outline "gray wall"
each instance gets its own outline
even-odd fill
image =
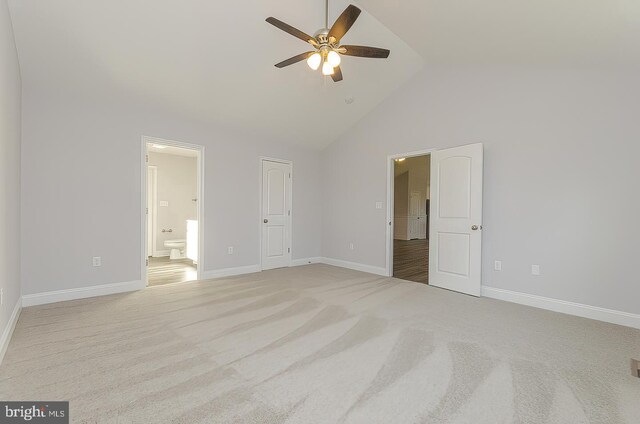
[[[293,259],[319,256],[321,235],[320,162],[318,152],[267,139],[258,134],[246,134],[182,119],[179,114],[159,110],[152,104],[136,103],[119,91],[75,93],[51,91],[25,86],[23,124],[23,216],[22,277],[24,294],[139,280],[141,256],[141,136],[145,135],[204,145],[205,187],[204,248],[203,271],[259,264],[259,195],[260,155],[292,160],[294,164],[293,209]],[[102,256],[102,267],[92,267],[92,256]],[[227,255],[227,246],[235,246],[233,255]]]
[[[0,283],[4,296],[3,303],[0,307],[0,334],[2,334],[20,296],[20,192],[21,118],[21,77],[9,12],[6,0],[1,0],[0,5],[0,190]]]
[[[394,174],[397,175],[408,171],[408,185],[406,197],[407,197],[406,201],[409,202],[411,191],[419,191],[422,198],[426,201],[429,197],[430,171],[430,155],[421,155],[414,157],[409,157],[401,162],[394,161]],[[420,213],[422,214],[426,213],[425,208],[425,204],[422,203]]]
[[[401,216],[407,216],[409,209],[409,172],[410,171],[406,170],[402,173],[398,174],[394,177],[394,216],[398,217]]]
[[[386,201],[386,155],[432,148],[442,148],[480,142],[485,144],[483,260],[483,285],[640,314],[640,287],[637,276],[637,259],[640,255],[640,189],[640,118],[640,78],[637,70],[627,71],[517,68],[497,67],[428,67],[323,152],[324,207],[323,212],[323,256],[379,267],[385,267],[385,241],[386,209],[375,209],[375,201]],[[540,264],[542,276],[530,276],[530,264]],[[503,272],[493,272],[493,260],[503,260]],[[355,250],[349,251],[349,242],[354,242]]]

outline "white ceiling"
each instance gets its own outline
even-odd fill
[[[474,64],[544,66],[590,66],[622,68],[640,67],[640,0],[359,0],[364,13],[342,42],[390,48],[392,56],[387,60],[344,57],[344,81],[336,84],[310,71],[303,62],[281,70],[273,64],[309,49],[305,43],[264,22],[265,17],[274,16],[310,34],[323,25],[323,1],[267,0],[225,1],[199,0],[120,0],[98,1],[74,0],[9,0],[12,14],[24,86],[33,91],[47,89],[67,93],[117,93],[145,104],[159,105],[181,117],[239,128],[249,132],[319,148],[326,146],[422,68],[424,64]],[[334,20],[349,2],[335,0],[331,2],[330,21]],[[356,100],[349,106],[344,100],[349,96]]]
[[[205,122],[218,123],[274,138],[321,148],[327,145],[361,118],[422,67],[423,59],[403,41],[364,11],[342,42],[389,48],[392,56],[386,60],[344,57],[342,67],[345,80],[341,83],[325,82],[319,73],[314,73],[302,62],[284,69],[274,68],[275,63],[308,50],[310,46],[265,22],[267,16],[274,16],[310,34],[324,25],[324,4],[322,0],[306,1],[285,0],[281,1],[251,0],[241,1],[183,0],[120,0],[98,1],[74,0],[9,0],[24,84],[32,90],[53,88],[57,92],[79,92],[121,93],[145,103],[161,105],[178,115]],[[330,21],[335,20],[349,1],[331,1]],[[354,102],[348,105],[344,100],[353,96]]]
[[[422,55],[427,63],[442,64],[472,64],[545,66],[640,67],[640,0],[361,0],[362,6]]]

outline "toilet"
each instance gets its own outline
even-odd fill
[[[170,249],[170,259],[180,259],[184,258],[183,252],[185,248],[186,244],[186,240],[182,239],[176,239],[174,240],[168,240],[164,241],[165,248]]]

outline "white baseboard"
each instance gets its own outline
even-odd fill
[[[320,257],[311,257],[309,258],[293,259],[291,263],[291,267],[306,265],[316,263],[322,263],[322,258]]]
[[[640,329],[640,315],[598,307],[571,302],[501,289],[486,286],[482,286],[482,296],[515,303],[586,318],[602,321],[634,328]]]
[[[345,261],[332,258],[322,257],[321,262],[325,264],[341,267],[355,270],[365,272],[379,275],[386,276],[387,273],[385,268],[381,267],[377,267],[353,262]]]
[[[259,272],[261,272],[261,268],[259,264],[214,270],[204,271],[202,277],[203,280],[227,277]],[[322,257],[311,257],[313,258],[292,259],[291,265],[292,267],[310,264],[313,263],[322,263]]]
[[[139,290],[146,287],[146,282],[137,279],[136,281],[124,282],[85,287],[24,295],[22,297],[22,303],[23,307],[54,303],[64,301],[80,299],[119,293]]]
[[[22,307],[22,299],[18,298],[8,322],[2,332],[0,340],[0,364],[1,364],[10,342],[11,338],[19,317]]]
[[[244,266],[239,267],[229,268],[214,270],[204,271],[202,274],[202,279],[205,280],[245,274],[260,272],[261,271],[260,264]]]

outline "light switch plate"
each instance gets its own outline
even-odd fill
[[[163,207],[167,207],[169,206],[169,202],[167,201],[160,201],[159,204],[159,206]]]
[[[93,261],[92,262],[94,267],[100,267],[101,265],[101,257],[93,257]]]
[[[383,203],[381,202],[376,202],[375,205],[376,209],[382,209],[383,205]]]
[[[230,246],[229,248],[228,246],[228,254],[231,255],[232,255],[234,251],[234,247]]]
[[[531,274],[535,276],[539,276],[540,274],[540,266],[538,265],[532,265],[531,268]]]

